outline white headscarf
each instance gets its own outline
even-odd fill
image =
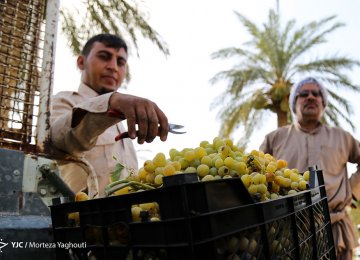
[[[308,77],[302,80],[292,87],[289,98],[289,104],[290,108],[293,113],[296,113],[296,109],[295,107],[297,95],[300,91],[301,87],[306,84],[313,83],[317,85],[322,96],[322,98],[324,109],[325,109],[328,103],[328,93],[326,89],[319,81],[312,77]]]

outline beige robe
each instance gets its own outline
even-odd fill
[[[80,84],[78,92],[63,91],[53,97],[51,109],[51,137],[52,143],[56,150],[63,152],[75,161],[59,161],[61,175],[65,182],[76,192],[85,188],[89,189],[90,194],[103,196],[105,187],[109,182],[109,173],[114,170],[117,162],[113,157],[114,155],[119,162],[137,171],[138,165],[136,153],[131,139],[124,139],[117,142],[114,139],[116,135],[125,130],[122,124],[118,118],[107,116],[109,98],[113,93],[99,95],[93,90],[84,84]],[[126,169],[121,172],[124,179],[129,173]]]
[[[308,132],[301,130],[298,124],[280,128],[266,135],[265,139],[259,148],[266,153],[270,153],[278,159],[286,159],[290,168],[297,168],[302,172],[308,169],[309,166],[318,165],[323,171],[332,225],[335,246],[337,247],[337,252],[345,250],[350,250],[358,246],[357,237],[357,233],[354,228],[354,225],[346,212],[346,207],[350,205],[352,200],[352,194],[360,200],[360,143],[347,132],[339,128],[321,125],[312,132]],[[357,164],[357,171],[348,178],[348,174],[346,166],[348,162]]]

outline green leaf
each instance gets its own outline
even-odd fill
[[[115,165],[115,169],[112,173],[111,171],[110,180],[112,182],[114,182],[119,180],[121,175],[122,170],[126,167],[120,163],[118,163]]]

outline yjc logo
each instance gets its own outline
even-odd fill
[[[2,248],[3,248],[9,244],[1,241],[3,240],[1,238],[0,241],[0,254],[2,252]]]

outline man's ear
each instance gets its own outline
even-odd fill
[[[79,57],[78,55],[77,61],[77,65],[80,70],[84,70],[85,64],[85,56],[81,55]]]

